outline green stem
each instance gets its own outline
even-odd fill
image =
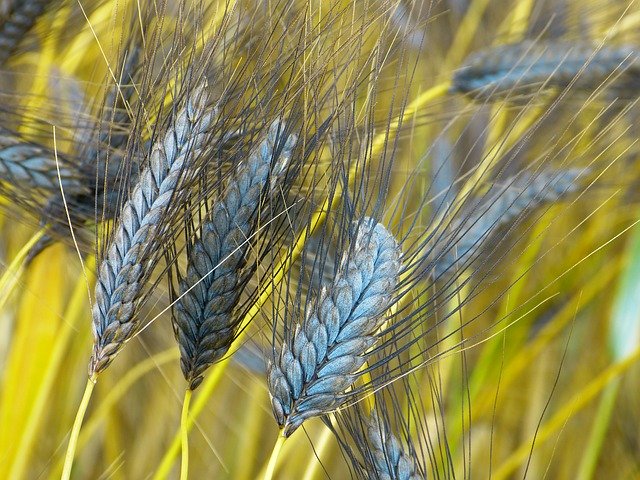
[[[615,379],[603,392],[588,443],[583,454],[577,477],[578,480],[589,480],[593,478],[601,452],[605,437],[609,427],[613,411],[615,406],[620,385],[620,379]]]

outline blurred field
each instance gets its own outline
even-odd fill
[[[432,440],[436,451],[444,452],[454,469],[428,458],[429,478],[640,479],[640,217],[637,91],[622,99],[603,90],[585,94],[568,89],[561,95],[541,91],[528,98],[481,102],[447,92],[452,76],[470,52],[523,39],[558,39],[640,47],[640,11],[635,1],[478,0],[353,2],[301,0],[295,4],[313,20],[329,14],[342,21],[332,35],[363,35],[348,26],[367,24],[362,52],[378,49],[386,67],[374,84],[361,84],[356,93],[363,117],[362,136],[371,144],[387,141],[371,159],[393,158],[390,195],[416,216],[418,225],[409,227],[388,201],[385,220],[400,234],[416,235],[440,215],[449,219],[464,210],[445,210],[451,198],[465,198],[465,188],[480,197],[491,185],[527,168],[587,168],[578,194],[519,217],[479,252],[478,269],[453,279],[458,291],[423,319],[425,328],[438,324],[421,359],[434,359],[416,371],[416,396],[423,404],[426,424],[440,427]],[[93,292],[95,257],[84,251],[84,271],[70,239],[44,250],[25,271],[11,264],[38,229],[37,219],[8,206],[0,217],[0,478],[59,478],[69,435],[86,382],[92,338],[88,289]],[[184,384],[169,316],[165,313],[131,341],[97,383],[79,438],[72,479],[179,478],[179,433]],[[17,55],[3,68],[0,89],[8,119],[26,135],[54,144],[50,126],[63,117],[61,90],[71,96],[77,86],[89,100],[102,91],[108,60],[113,57],[131,1],[107,0],[93,5],[60,1],[41,18]],[[279,431],[272,415],[261,359],[249,359],[230,357],[206,375],[219,379],[195,391],[190,411],[197,417],[190,439],[190,478],[260,479]],[[274,479],[347,479],[354,473],[332,434],[319,419],[312,419],[284,445]],[[269,350],[273,307],[267,302],[242,341]],[[237,14],[275,8],[268,2],[231,2]],[[167,303],[167,288],[161,285],[153,294],[149,319]],[[70,139],[61,120],[59,149]],[[420,195],[437,198],[419,211]],[[436,298],[441,284],[433,282],[428,292]]]

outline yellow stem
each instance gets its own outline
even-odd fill
[[[465,15],[457,29],[450,48],[444,61],[445,71],[450,70],[461,62],[467,52],[480,25],[484,14],[491,0],[474,0],[469,6]]]
[[[138,380],[153,370],[158,369],[165,364],[179,359],[179,351],[175,348],[171,348],[152,356],[141,362],[126,373],[100,402],[95,411],[86,423],[79,436],[77,447],[81,449],[90,441],[103,423],[111,410]],[[63,458],[60,458],[56,466],[48,478],[57,478],[63,467]]]
[[[287,437],[283,435],[279,435],[272,452],[270,457],[264,477],[264,480],[272,480],[276,469],[277,463],[278,458],[283,445]]]
[[[77,442],[83,421],[96,381],[96,377],[92,376],[88,380],[81,402],[76,415],[70,437],[65,459],[61,480],[69,480],[75,454]]]
[[[1,310],[16,284],[20,276],[24,261],[26,257],[34,245],[44,236],[46,229],[44,228],[35,233],[32,237],[20,250],[14,258],[0,279],[0,308]]]
[[[239,443],[243,448],[235,448],[235,471],[233,476],[234,480],[248,480],[256,478],[253,474],[254,466],[254,462],[246,460],[257,458],[259,449],[263,447],[260,437],[256,431],[262,425],[263,407],[262,402],[256,401],[263,393],[264,388],[262,382],[257,379],[253,379],[252,386],[247,401],[246,412],[241,429],[242,434],[242,438]]]
[[[189,453],[188,438],[189,434],[188,421],[188,417],[189,407],[193,391],[189,387],[185,392],[181,417],[181,434],[182,456],[180,479],[183,480],[188,480],[189,458]]]
[[[557,338],[563,330],[592,299],[610,285],[621,267],[620,261],[609,264],[599,272],[599,275],[578,291],[570,300],[566,302],[566,306],[555,315],[540,332],[534,340],[521,348],[516,356],[512,359],[506,367],[500,381],[500,390],[505,389],[521,378],[526,368],[534,363],[537,356],[541,355],[550,342]],[[497,385],[493,383],[483,385],[483,389],[477,394],[474,404],[475,415],[482,415],[489,411],[492,406],[491,395],[487,393],[495,389]]]
[[[640,349],[638,349],[626,359],[612,365],[601,373],[597,377],[578,392],[555,413],[552,418],[539,429],[536,435],[527,442],[523,444],[503,462],[492,478],[500,480],[509,478],[513,473],[528,457],[532,452],[532,445],[540,446],[556,432],[564,427],[569,419],[573,417],[604,389],[608,385],[631,367],[638,364],[640,357]]]

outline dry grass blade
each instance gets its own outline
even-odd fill
[[[206,85],[202,84],[187,96],[185,106],[178,113],[165,135],[154,144],[149,160],[149,166],[142,174],[125,205],[105,256],[100,265],[96,286],[95,303],[93,309],[94,348],[89,367],[89,374],[93,376],[106,368],[114,356],[128,339],[134,334],[138,326],[135,312],[140,296],[144,277],[149,274],[149,247],[154,245],[155,234],[172,199],[183,171],[187,170],[196,152],[204,146],[205,131],[213,120],[214,112],[207,104]]]
[[[285,437],[290,436],[306,419],[327,413],[340,406],[344,399],[347,388],[353,383],[357,372],[366,360],[365,352],[376,343],[375,332],[384,320],[384,314],[392,300],[391,295],[397,282],[401,265],[401,254],[397,241],[382,225],[366,217],[360,224],[350,251],[345,254],[333,282],[323,288],[318,297],[313,300],[304,320],[297,325],[291,338],[283,343],[280,354],[270,363],[268,371],[268,382],[274,416],[282,429]]]
[[[181,368],[191,390],[195,389],[202,381],[204,371],[226,353],[235,337],[239,319],[233,318],[233,311],[237,305],[249,272],[243,273],[250,239],[254,236],[257,215],[265,190],[272,191],[286,171],[296,139],[294,135],[283,141],[285,136],[282,122],[275,122],[269,129],[267,136],[250,156],[240,164],[228,182],[221,198],[215,199],[209,216],[200,229],[200,236],[190,248],[186,276],[180,280],[180,296],[173,307],[173,321],[175,334],[181,350]],[[270,179],[270,188],[265,188]]]

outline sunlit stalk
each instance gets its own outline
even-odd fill
[[[46,372],[42,382],[39,387],[39,391],[28,418],[27,424],[21,437],[17,452],[17,457],[14,462],[9,477],[19,479],[25,477],[24,471],[28,461],[29,455],[32,451],[33,443],[37,433],[38,426],[47,408],[49,398],[57,375],[65,357],[70,338],[76,330],[76,324],[84,311],[86,299],[86,289],[85,280],[82,276],[78,281],[63,317],[64,322],[57,337],[55,345],[48,363]],[[87,262],[89,272],[93,267],[93,256]]]
[[[264,480],[272,480],[276,469],[278,459],[283,445],[287,437],[280,434],[275,444],[267,465],[266,472],[265,470]]]
[[[28,242],[24,245],[13,259],[8,267],[2,275],[0,279],[0,310],[2,309],[18,281],[22,272],[25,259],[31,250],[44,235],[46,231],[45,227],[33,235]]]
[[[181,417],[181,443],[182,451],[180,480],[188,480],[189,460],[189,447],[188,443],[189,431],[187,423],[188,423],[188,417],[189,407],[193,391],[188,388],[185,392]]]
[[[79,407],[76,415],[70,437],[68,446],[65,457],[65,461],[61,478],[61,480],[69,480],[71,473],[77,445],[77,443],[84,417],[86,413],[91,397],[96,381],[95,376],[91,376],[87,381],[86,387]]]

